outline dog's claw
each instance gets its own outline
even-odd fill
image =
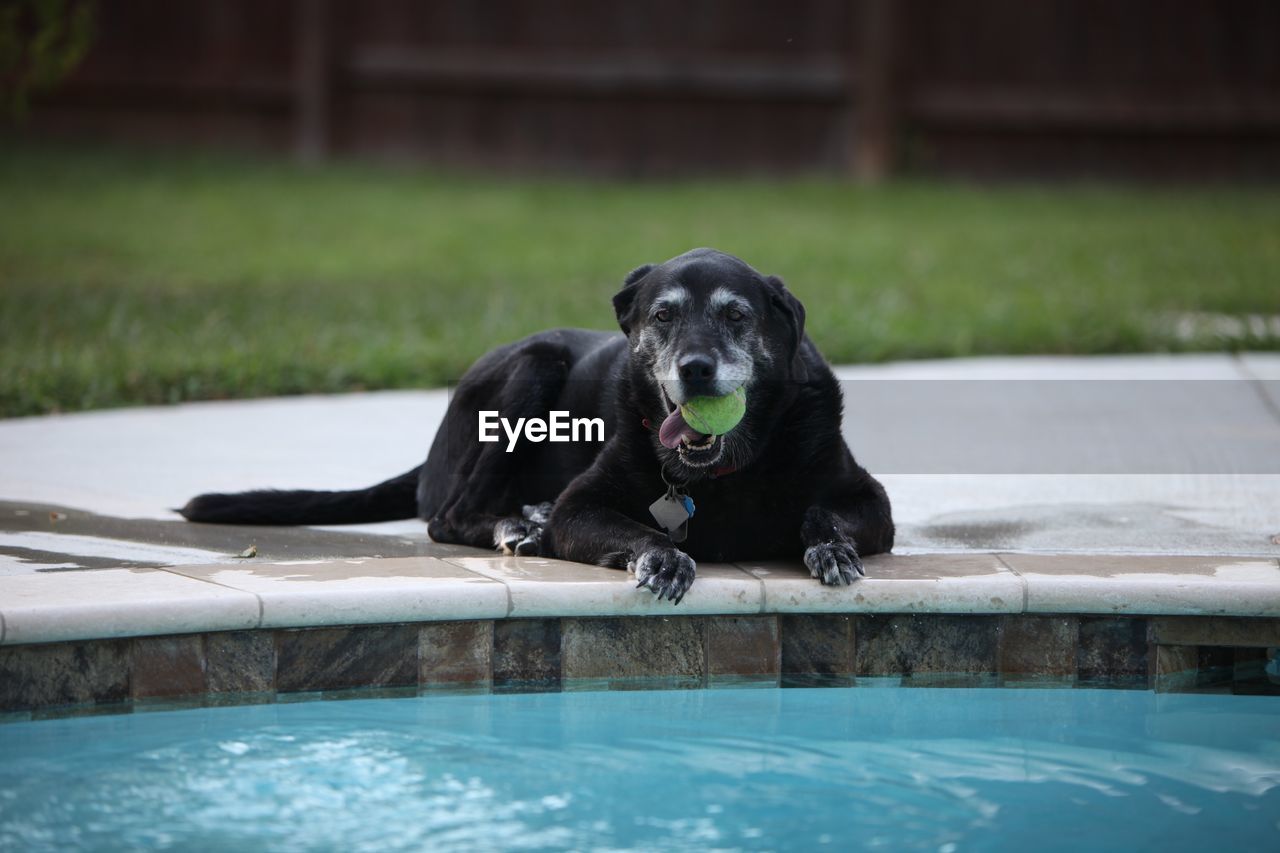
[[[853,545],[846,542],[830,542],[811,546],[805,552],[804,561],[812,576],[825,585],[849,585],[866,576],[865,569]]]
[[[647,587],[657,596],[658,600],[669,600],[674,605],[678,605],[695,579],[696,565],[688,555],[674,548],[654,548],[642,553],[632,561],[628,568],[635,572],[637,579],[637,588]]]

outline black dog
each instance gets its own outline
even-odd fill
[[[841,436],[842,396],[835,377],[804,331],[805,310],[777,277],[761,275],[743,261],[721,252],[699,248],[660,265],[645,265],[632,272],[613,301],[623,335],[581,330],[551,330],[493,351],[480,359],[458,383],[425,465],[382,484],[352,492],[272,491],[198,495],[180,512],[191,521],[251,524],[340,524],[422,517],[433,540],[626,568],[650,591],[678,603],[695,578],[695,560],[792,558],[801,554],[812,575],[826,584],[848,584],[865,575],[859,556],[889,551],[895,537],[889,501],[882,485],[857,464]],[[536,441],[479,441],[482,412],[497,412],[504,420],[546,419],[553,410],[604,421],[603,440],[564,442]],[[677,406],[694,396],[723,396],[742,388],[746,395],[746,416],[724,436],[704,436],[685,424]],[[696,502],[695,517],[687,517],[686,495]]]

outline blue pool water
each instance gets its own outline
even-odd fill
[[[228,707],[0,724],[0,849],[534,849],[852,849],[995,850],[1280,849],[1280,701],[1273,697],[1163,695],[1123,690],[779,689],[440,696]]]

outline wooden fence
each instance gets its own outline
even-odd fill
[[[631,175],[808,171],[850,173],[873,179],[900,170],[994,175],[1097,174],[1259,177],[1280,176],[1280,3],[1273,0],[718,0],[434,0],[316,0],[173,3],[166,0],[99,0],[98,33],[89,57],[71,82],[35,104],[30,131],[292,149],[305,159],[347,153],[418,157],[445,163],[516,169],[557,169]]]

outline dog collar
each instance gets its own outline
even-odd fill
[[[726,465],[713,469],[710,475],[710,479],[718,479],[735,473],[738,469],[732,465]],[[654,431],[654,428],[648,418],[642,418],[642,426],[649,431]]]

